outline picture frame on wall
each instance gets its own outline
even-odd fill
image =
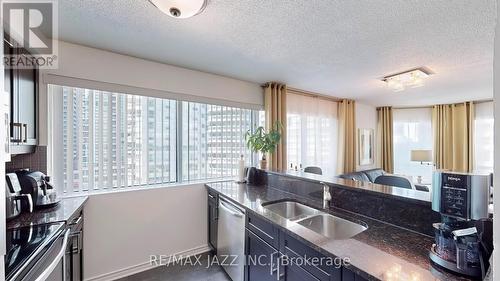
[[[358,164],[361,166],[374,164],[374,130],[367,128],[358,128]]]

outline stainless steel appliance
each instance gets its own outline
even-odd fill
[[[21,187],[18,180],[16,173],[10,173],[6,175],[6,191],[5,195],[6,201],[6,219],[9,220],[14,218],[21,214],[22,211],[25,210],[31,212],[33,211],[33,204],[32,200],[31,195],[27,194],[21,194]]]
[[[244,253],[245,243],[245,211],[222,197],[219,198],[218,213],[218,228],[217,251],[217,255],[220,262],[227,261],[222,266],[226,272],[233,281],[244,281],[244,269],[245,257]]]
[[[440,213],[442,217],[442,222],[433,224],[435,232],[435,244],[432,245],[429,256],[433,264],[458,274],[476,278],[484,277],[489,267],[489,259],[493,250],[492,231],[492,221],[489,217],[488,210],[488,205],[490,194],[490,176],[436,171],[434,174],[433,185],[432,209]]]
[[[37,171],[21,170],[15,172],[18,176],[22,191],[23,194],[30,194],[32,198],[35,208],[38,209],[48,207],[50,207],[55,205],[61,200],[57,197],[55,188],[49,183],[50,178],[41,172]]]
[[[7,252],[5,260],[5,275],[7,281],[30,281],[34,280],[39,281],[66,281],[64,271],[66,260],[64,253],[69,239],[70,230],[65,228],[65,224],[62,222],[53,224],[37,225],[7,230],[6,235],[7,239],[6,244],[7,248]]]
[[[72,219],[68,226],[70,230],[69,238],[66,250],[66,266],[65,270],[66,274],[66,281],[78,281],[83,280],[83,218],[83,214],[79,214],[76,218]]]

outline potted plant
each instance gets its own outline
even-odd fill
[[[267,165],[266,154],[274,152],[281,139],[281,124],[276,122],[272,129],[267,132],[262,126],[259,127],[252,133],[249,129],[245,135],[247,147],[254,152],[262,152],[262,158],[260,161],[260,169],[267,169]]]

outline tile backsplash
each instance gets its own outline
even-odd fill
[[[11,155],[11,161],[6,163],[6,171],[9,172],[20,169],[23,169],[27,168],[33,171],[37,170],[43,172],[41,173],[47,174],[47,146],[37,146],[34,153],[29,154]]]

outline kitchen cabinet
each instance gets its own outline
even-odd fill
[[[27,69],[7,69],[6,66],[4,77],[5,85],[4,90],[9,93],[10,99],[10,135],[11,153],[16,154],[29,153],[33,152],[37,142],[37,106],[38,84],[38,70],[36,67]],[[31,57],[31,54],[23,48],[18,48],[17,43],[4,37],[4,55],[15,55],[27,58]]]
[[[366,281],[368,280],[356,274],[350,270],[345,268],[343,268],[342,277],[342,281]]]
[[[327,261],[330,260],[333,265],[333,258],[328,257],[316,251],[297,239],[283,232],[280,234],[280,250],[282,254],[290,260],[299,259],[305,262],[295,262],[300,265],[290,263],[291,265],[286,269],[287,275],[287,280],[300,280],[300,277],[307,276],[311,276],[308,280],[335,281],[342,281],[342,272],[340,267],[331,266]]]
[[[292,264],[285,266],[285,271],[286,281],[318,281],[321,280],[317,278],[311,274],[301,267],[295,264]]]
[[[285,281],[341,281],[342,268],[336,268],[326,263],[317,265],[307,262],[314,258],[325,261],[327,257],[317,252],[305,244],[282,231],[274,224],[255,214],[247,212],[246,239],[246,252],[248,263],[246,271],[248,281],[272,280]],[[260,257],[257,263],[253,262]]]
[[[278,268],[278,257],[279,253],[277,250],[251,231],[246,228],[246,240],[245,238],[247,260],[246,275],[246,281],[269,281],[284,280],[284,272],[279,270],[283,267]],[[280,278],[277,277],[281,274]]]
[[[217,240],[218,218],[218,197],[216,193],[211,193],[209,190],[208,195],[208,242],[213,251],[216,252],[217,246]]]

